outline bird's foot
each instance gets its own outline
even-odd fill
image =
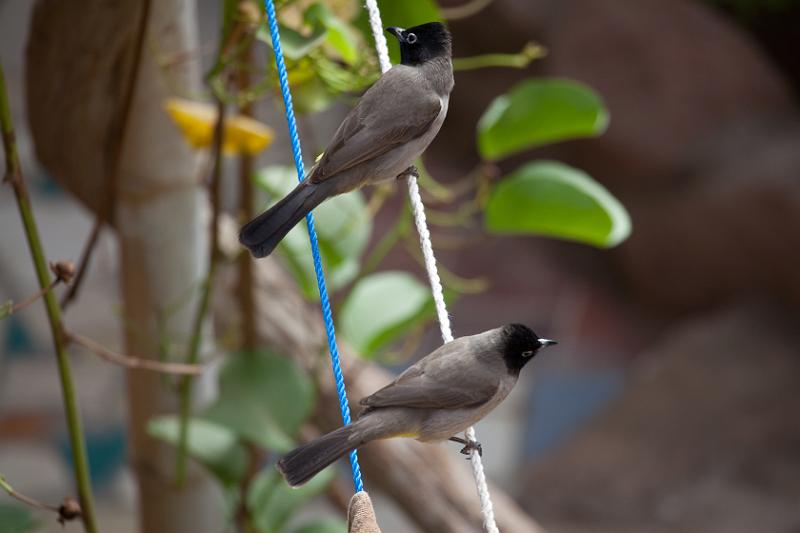
[[[470,456],[477,450],[478,455],[482,457],[482,445],[477,441],[472,440],[467,442],[465,446],[460,450],[460,453],[465,455]]]
[[[397,178],[401,178],[407,176],[413,176],[414,178],[418,178],[420,177],[419,172],[416,166],[415,165],[411,165],[401,173]]]
[[[473,440],[468,440],[457,437],[451,437],[449,440],[459,443],[464,444],[464,447],[459,452],[470,457],[473,452],[477,451],[482,458],[482,448],[481,444],[477,441]]]

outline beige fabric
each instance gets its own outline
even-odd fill
[[[348,510],[348,533],[382,533],[377,523],[371,500],[367,493],[363,491],[355,494],[351,499]]]

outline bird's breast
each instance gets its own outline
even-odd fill
[[[369,168],[369,174],[363,176],[364,184],[396,179],[400,175],[420,157],[436,136],[441,128],[447,113],[449,102],[449,96],[440,97],[441,106],[439,113],[427,131],[422,135],[387,152],[370,163]]]
[[[509,379],[503,381],[494,396],[486,402],[478,406],[455,409],[449,409],[431,410],[421,426],[418,439],[423,442],[449,439],[450,437],[461,433],[481,420],[497,407],[509,394],[516,380]]]

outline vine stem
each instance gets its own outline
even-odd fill
[[[209,255],[207,275],[203,285],[194,320],[186,363],[190,365],[197,365],[199,358],[203,326],[209,309],[219,252],[219,238],[220,190],[222,170],[222,150],[226,107],[222,99],[217,99],[217,121],[215,125],[213,153],[214,163],[209,187],[211,210]],[[179,434],[177,448],[175,478],[177,486],[181,487],[185,483],[188,459],[188,434],[191,411],[193,378],[185,375],[179,383]]]
[[[54,294],[48,290],[43,296],[51,331],[56,355],[77,486],[81,505],[84,528],[87,533],[97,533],[98,529],[95,514],[86,448],[71,369],[69,357],[67,353],[60,308]],[[4,180],[13,188],[34,265],[40,288],[45,290],[51,283],[50,274],[33,213],[28,193],[21,170],[2,65],[0,65],[0,123],[6,160],[6,173]]]

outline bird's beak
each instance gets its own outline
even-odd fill
[[[387,27],[386,31],[396,37],[399,42],[401,43],[405,42],[405,40],[403,36],[403,32],[406,31],[402,28],[396,27]]]
[[[558,342],[557,341],[548,339],[541,338],[540,337],[539,342],[542,348],[549,346],[558,344]]]

